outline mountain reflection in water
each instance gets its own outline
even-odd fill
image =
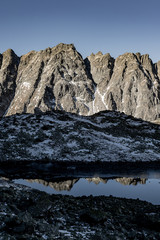
[[[60,180],[56,180],[53,182],[46,181],[41,179],[25,179],[27,180],[22,179],[12,180],[16,183],[25,185],[41,191],[44,191],[50,194],[60,194],[64,195],[83,196],[90,196],[88,195],[99,196],[103,195],[107,196],[111,195],[116,197],[120,197],[136,199],[144,200],[150,202],[154,204],[160,204],[159,194],[160,186],[160,179],[156,179],[150,178],[149,179],[143,178],[128,177],[110,178],[92,177],[94,178],[86,177],[88,178],[79,178]]]
[[[50,187],[56,190],[57,191],[61,191],[65,190],[66,191],[70,191],[75,183],[80,179],[66,180],[67,181],[52,182],[48,182],[41,179],[28,179],[27,182],[31,183],[35,183],[42,184],[46,187]]]
[[[48,182],[44,180],[40,179],[27,179],[27,182],[31,183],[35,183],[42,184],[46,187],[50,187],[56,190],[57,191],[70,191],[74,185],[75,184],[81,179],[75,179],[69,180],[54,182]],[[146,184],[146,179],[144,178],[128,178],[124,177],[122,178],[116,178],[114,179],[115,181],[120,183],[124,185],[137,185],[138,183],[141,184]],[[97,185],[101,183],[107,184],[107,183],[109,179],[105,178],[96,177],[92,178],[85,178],[88,182],[89,183],[93,182],[94,183]]]

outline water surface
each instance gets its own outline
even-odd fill
[[[160,204],[160,179],[154,178],[136,180],[128,178],[104,179],[96,177],[98,178],[84,178],[68,180],[57,182],[48,182],[41,180],[30,180],[18,179],[13,181],[16,183],[23,184],[30,187],[46,192],[50,194],[58,194],[78,196],[83,196],[83,195],[87,196],[91,195],[96,196],[104,195],[107,196],[111,195],[117,197],[129,198],[136,199],[144,200],[150,202],[154,204]]]

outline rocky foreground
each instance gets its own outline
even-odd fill
[[[32,161],[43,161],[55,163],[60,161],[65,162],[109,162],[159,162],[160,158],[160,126],[138,119],[126,115],[122,113],[109,111],[102,112],[89,117],[78,116],[74,114],[58,111],[52,111],[52,112],[29,114],[15,115],[3,118],[0,121],[0,162],[13,161],[11,162]]]
[[[143,201],[110,197],[98,196],[100,197],[77,197],[57,195],[49,195],[43,192],[26,187],[1,178],[0,183],[0,239],[3,240],[7,239],[14,240],[35,240],[52,239],[67,240],[88,239],[92,240],[125,239],[138,239],[136,240],[144,239],[148,240],[153,239],[160,240],[160,206],[156,206]]]

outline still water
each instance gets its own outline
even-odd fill
[[[96,196],[104,195],[107,196],[111,195],[116,197],[120,197],[136,199],[144,200],[150,202],[154,204],[160,204],[160,179],[154,178],[148,178],[150,179],[142,178],[128,178],[124,177],[112,179],[102,178],[97,177],[93,178],[80,178],[62,181],[56,182],[47,182],[43,180],[28,180],[20,179],[14,180],[15,183],[22,184],[39,190],[44,191],[50,194],[58,194],[78,196],[83,196],[83,195],[87,196],[91,195]]]

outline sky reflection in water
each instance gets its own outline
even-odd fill
[[[123,185],[123,184],[112,179],[107,180],[107,182],[98,182],[98,184],[95,184],[90,178],[90,183],[87,179],[83,178],[78,179],[80,180],[77,179],[73,185],[70,190],[66,191],[67,190],[58,191],[53,188],[54,187],[46,186],[42,183],[34,182],[33,180],[29,181],[21,179],[15,180],[13,181],[16,183],[23,184],[39,190],[44,191],[50,194],[64,194],[76,196],[83,196],[83,195],[87,196],[91,195],[96,196],[103,195],[107,196],[111,195],[117,197],[121,197],[137,199],[144,200],[150,202],[154,204],[160,204],[160,179],[150,179],[146,180],[144,184],[138,182],[137,185]]]

